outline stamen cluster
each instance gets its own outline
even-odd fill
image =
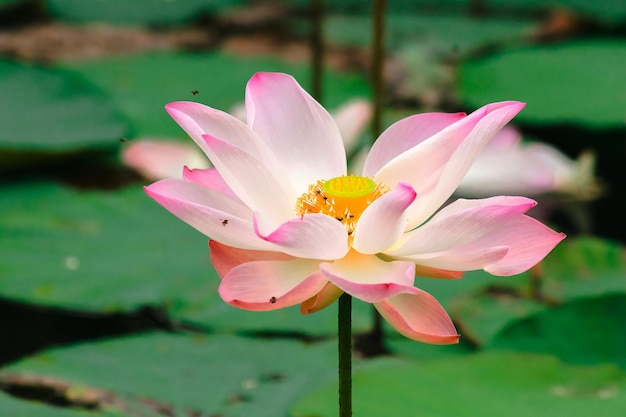
[[[326,181],[320,180],[309,186],[308,191],[298,198],[296,205],[296,212],[302,216],[311,213],[319,213],[328,215],[333,217],[345,225],[349,235],[353,234],[358,220],[365,208],[388,191],[388,187],[382,184],[375,184],[371,179],[357,176],[343,176]],[[350,187],[344,187],[341,192],[333,192],[339,184],[356,185],[353,192]],[[364,190],[363,184],[367,185]]]

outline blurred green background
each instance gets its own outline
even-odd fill
[[[257,71],[291,72],[305,88],[311,86],[311,9],[308,0],[0,0],[0,416],[77,416],[328,417],[336,415],[336,306],[311,316],[300,316],[298,307],[265,313],[242,312],[221,302],[216,291],[219,280],[209,261],[206,238],[170,215],[142,192],[148,181],[122,162],[121,155],[131,143],[150,137],[192,142],[162,109],[171,100],[195,100],[227,111],[243,101],[245,82]],[[572,192],[538,199],[550,209],[540,217],[569,237],[534,270],[506,279],[472,271],[456,282],[417,278],[416,285],[432,293],[448,309],[462,337],[460,346],[429,346],[407,340],[385,326],[383,337],[372,333],[373,315],[369,305],[355,301],[355,416],[617,416],[626,409],[626,221],[626,166],[626,2],[622,0],[441,0],[389,0],[386,20],[385,125],[409,114],[426,111],[470,111],[492,101],[521,100],[528,106],[513,122],[527,141],[546,141],[573,159],[586,150],[594,152],[601,193],[591,200]],[[322,98],[330,110],[355,97],[370,99],[371,3],[357,0],[327,1],[323,32],[326,49]],[[372,136],[364,131],[363,144]]]

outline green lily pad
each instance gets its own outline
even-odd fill
[[[34,375],[58,379],[74,385],[90,387],[112,393],[124,403],[132,405],[138,403],[158,405],[172,415],[210,415],[270,417],[285,415],[287,407],[299,396],[312,386],[336,378],[336,342],[309,344],[285,340],[263,340],[221,335],[199,336],[156,333],[73,346],[47,351],[4,368],[0,375]]]
[[[467,338],[476,345],[481,346],[488,344],[500,331],[508,325],[530,316],[545,309],[545,305],[536,300],[524,297],[523,295],[511,293],[507,291],[487,291],[478,293],[459,296],[452,303],[450,313],[459,328],[461,337]]]
[[[543,311],[522,321],[513,324],[499,334],[488,347],[495,349],[505,349],[547,353],[557,356],[564,361],[580,364],[615,363],[626,369],[626,356],[624,348],[626,344],[626,333],[624,329],[624,317],[626,317],[626,295],[609,295],[602,297],[578,300],[553,309]]]
[[[467,294],[479,292],[490,287],[508,288],[512,290],[524,291],[528,284],[530,277],[530,273],[525,273],[510,277],[503,277],[491,275],[483,270],[466,272],[461,279],[449,280],[426,278],[417,278],[415,284],[419,288],[423,289],[433,295],[444,307],[449,308],[457,297]]]
[[[245,0],[135,0],[131,1],[121,0],[92,0],[87,2],[80,0],[45,0],[45,4],[50,14],[56,19],[80,23],[93,22],[103,22],[116,24],[151,25],[173,25],[191,22],[203,15],[219,11],[242,4]]]
[[[465,53],[480,47],[498,45],[523,38],[531,33],[535,23],[529,20],[515,19],[497,19],[474,17],[463,14],[438,14],[432,13],[391,13],[386,16],[386,40],[387,48],[394,50],[407,50],[417,47],[430,51],[435,56]],[[325,38],[331,42],[350,46],[369,47],[371,42],[372,18],[368,15],[343,14],[335,14],[328,16],[324,23]]]
[[[119,138],[127,134],[127,123],[103,93],[80,77],[61,70],[20,64],[9,60],[0,60],[0,94],[3,98],[0,108],[0,160],[12,165],[20,163],[15,159],[33,154],[49,155],[91,150],[113,149],[119,146]],[[21,163],[29,163],[26,159]]]
[[[572,415],[606,416],[619,415],[626,406],[626,374],[615,367],[609,365],[581,368],[564,365],[552,357],[537,355],[513,353],[487,353],[432,361],[421,364],[401,363],[379,364],[355,373],[353,399],[354,415],[361,417],[377,417],[381,416],[412,417],[417,414],[430,417],[466,416],[499,417],[506,415],[512,417],[536,417],[539,409],[548,412],[551,417],[568,417]],[[294,417],[328,417],[337,415],[336,395],[338,386],[334,383],[318,389],[303,397],[292,406],[290,414]]]
[[[76,62],[63,64],[108,92],[121,110],[131,122],[134,136],[164,136],[186,138],[184,132],[165,113],[163,106],[171,101],[186,100],[202,102],[212,107],[228,111],[237,103],[243,103],[245,86],[250,77],[257,71],[276,71],[292,73],[306,89],[309,83],[309,68],[305,65],[288,63],[272,58],[241,58],[222,53],[200,54],[168,53],[156,53],[129,57],[119,57],[87,62]],[[325,78],[324,104],[331,109],[352,98],[369,96],[369,88],[366,78],[361,75],[329,72]]]
[[[626,42],[619,40],[586,40],[554,45],[545,45],[505,52],[484,58],[465,62],[459,69],[459,96],[469,107],[476,108],[486,103],[506,99],[512,99],[526,102],[527,106],[516,119],[520,122],[539,125],[548,124],[571,124],[594,128],[622,128],[626,126],[626,93],[620,87],[623,83],[623,69],[626,65]]]
[[[551,255],[542,265],[541,295],[552,301],[561,303],[579,298],[599,296],[611,293],[626,294],[626,250],[617,243],[589,237],[574,239],[568,239],[556,247]]]
[[[384,340],[384,344],[391,354],[401,359],[410,359],[420,363],[427,361],[451,358],[467,355],[473,352],[473,348],[466,341],[462,336],[460,343],[451,345],[433,345],[417,342],[400,335],[396,333]]]
[[[136,186],[113,192],[77,192],[52,183],[34,184],[5,184],[0,190],[3,202],[0,209],[0,271],[1,296],[31,303],[80,310],[107,312],[136,310],[145,305],[160,306],[175,319],[225,331],[297,332],[307,336],[335,334],[337,330],[336,308],[332,306],[316,314],[302,316],[298,306],[269,312],[248,312],[225,304],[217,294],[219,278],[211,265],[207,245],[208,239],[163,209]],[[355,303],[354,323],[355,331],[363,331],[370,326],[370,304]]]

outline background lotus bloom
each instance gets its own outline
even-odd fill
[[[216,169],[184,171],[184,180],[166,179],[146,187],[146,192],[164,207],[212,239],[210,243],[212,261],[222,280],[218,291],[226,303],[249,310],[269,310],[300,304],[302,313],[315,312],[336,300],[344,292],[372,304],[400,333],[415,340],[441,344],[458,342],[458,335],[446,312],[431,295],[413,286],[415,275],[458,279],[466,270],[483,269],[495,275],[511,275],[523,272],[541,260],[564,236],[523,214],[536,203],[523,197],[496,197],[480,200],[459,200],[436,212],[454,191],[485,144],[525,106],[520,102],[492,103],[470,114],[425,113],[409,117],[390,126],[372,147],[360,176],[347,176],[345,150],[335,120],[287,74],[258,73],[249,81],[246,91],[247,125],[230,115],[197,103],[183,102],[167,104],[166,109],[207,155]]]
[[[197,147],[178,141],[171,139],[160,139],[144,138],[135,140],[123,147],[121,156],[124,164],[138,172],[143,177],[150,180],[157,180],[165,178],[182,178],[182,167],[187,166],[197,168],[209,168],[210,164],[205,155],[198,151]]]
[[[575,162],[550,145],[539,143],[522,144],[521,135],[515,128],[505,127],[494,138],[477,158],[455,193],[460,196],[475,197],[483,197],[501,194],[516,194],[532,196],[550,193],[565,194],[569,199],[584,200],[592,199],[598,195],[600,188],[594,177],[595,158],[592,153],[583,153]]]

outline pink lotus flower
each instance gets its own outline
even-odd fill
[[[307,94],[290,75],[259,72],[248,82],[246,93],[247,125],[234,117],[201,104],[186,102],[169,103],[165,108],[207,155],[216,169],[184,171],[184,180],[166,179],[145,188],[149,195],[171,212],[212,239],[209,244],[213,263],[222,280],[218,292],[226,303],[248,310],[271,310],[299,304],[303,313],[316,312],[333,302],[344,292],[373,305],[392,326],[409,338],[433,344],[456,343],[459,337],[447,313],[431,295],[413,286],[415,277],[459,278],[466,270],[483,269],[495,275],[511,275],[523,272],[538,262],[564,237],[524,214],[535,202],[523,197],[496,197],[480,200],[459,200],[436,212],[454,191],[485,144],[525,106],[520,102],[492,103],[470,114],[425,113],[408,117],[389,127],[372,147],[360,176],[347,176],[345,152],[337,126],[328,112]]]
[[[600,187],[594,176],[595,157],[591,152],[585,152],[576,160],[572,160],[555,148],[545,143],[521,143],[522,135],[515,129],[507,126],[498,133],[477,158],[456,191],[455,195],[474,198],[491,196],[501,194],[517,194],[531,196],[539,196],[547,194],[561,195],[569,200],[590,200],[596,198],[600,192]]]

